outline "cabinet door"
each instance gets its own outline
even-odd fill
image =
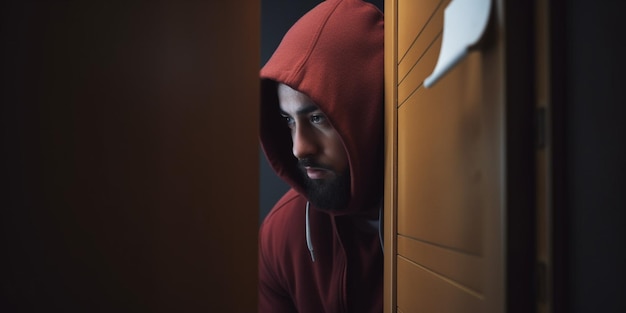
[[[532,120],[532,105],[510,97],[521,92],[530,81],[521,70],[520,77],[509,80],[508,63],[504,8],[501,2],[494,3],[490,23],[481,46],[466,57],[432,87],[425,88],[422,81],[432,73],[437,62],[442,42],[445,9],[451,0],[395,0],[386,2],[386,76],[387,97],[386,102],[387,169],[386,184],[386,312],[504,312],[513,306],[526,305],[532,293],[530,286],[532,278],[516,279],[524,272],[530,275],[532,267],[532,230],[526,227],[532,223],[532,177],[532,123],[526,125],[528,117]],[[520,215],[524,217],[511,228],[510,219]],[[517,289],[523,290],[519,295],[510,295]],[[522,116],[512,117],[513,112],[522,112]],[[523,259],[510,260],[522,253]],[[511,86],[517,80],[522,80],[522,84]],[[526,177],[520,172],[531,169]],[[521,287],[509,288],[513,282]]]

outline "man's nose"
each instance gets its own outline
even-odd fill
[[[292,136],[293,144],[293,154],[296,158],[300,159],[308,157],[316,154],[318,149],[318,145],[314,135],[311,130],[300,126],[295,129]]]

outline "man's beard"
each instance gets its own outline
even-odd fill
[[[302,177],[307,198],[313,205],[321,209],[338,212],[346,209],[350,198],[350,172],[348,168],[342,173],[335,172],[334,178],[322,179],[310,179],[306,173],[304,166],[318,167],[328,169],[328,167],[307,159],[299,161],[299,167]]]

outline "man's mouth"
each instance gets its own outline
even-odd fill
[[[306,175],[310,179],[314,180],[319,179],[327,179],[335,176],[335,172],[326,166],[315,161],[311,159],[299,159],[299,165],[301,169]]]
[[[308,167],[304,167],[304,169],[307,175],[310,179],[326,179],[331,177],[335,175],[334,174],[333,172],[327,169],[318,167],[310,167],[306,166]]]

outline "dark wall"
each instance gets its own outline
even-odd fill
[[[556,48],[552,59],[558,71],[553,78],[558,139],[556,143],[558,158],[553,161],[558,172],[555,198],[557,239],[566,247],[557,251],[560,284],[566,295],[562,312],[626,312],[626,252],[626,152],[626,104],[624,100],[626,81],[624,77],[626,48],[623,43],[623,13],[626,6],[623,2],[599,2],[576,0],[555,8],[555,32],[552,38]]]
[[[0,3],[0,210],[0,312],[252,312],[256,311],[258,172],[258,83],[260,6],[256,0],[226,1],[165,1],[141,3],[120,1],[15,1]]]

